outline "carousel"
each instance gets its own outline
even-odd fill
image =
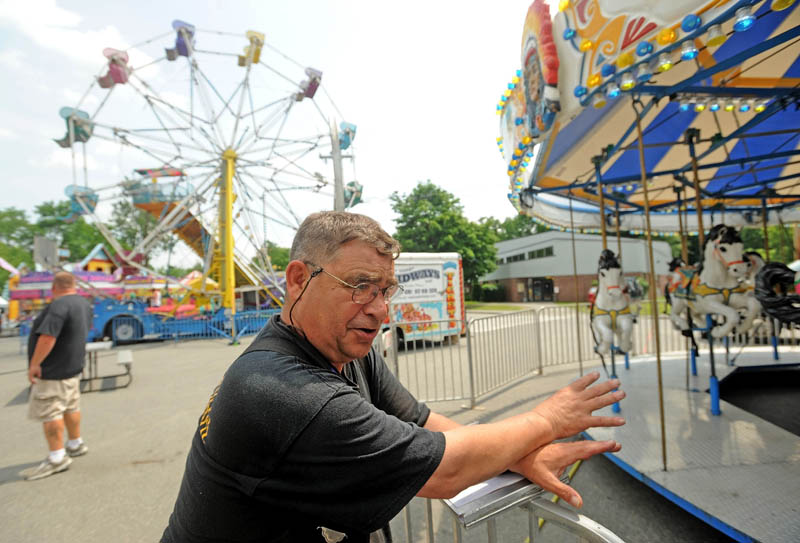
[[[800,224],[800,11],[793,0],[676,0],[669,2],[590,0],[560,0],[557,11],[536,0],[528,11],[523,30],[520,65],[495,106],[501,122],[497,143],[506,164],[509,201],[519,212],[557,229],[602,234],[598,268],[598,290],[589,316],[597,353],[608,376],[620,378],[627,400],[608,409],[625,415],[628,424],[618,429],[592,429],[586,437],[621,441],[623,450],[608,457],[623,470],[736,541],[799,541],[800,531],[795,499],[800,483],[800,434],[726,401],[720,391],[727,381],[798,368],[797,352],[782,348],[800,320],[798,278],[784,263],[770,261],[767,227]],[[622,233],[644,236],[649,246],[649,311],[640,311],[641,293],[623,280]],[[678,235],[681,250],[667,270],[653,270],[652,241],[658,235]],[[656,352],[645,357],[631,351],[638,321],[652,318]],[[686,353],[662,353],[660,336],[665,330],[685,337]],[[746,228],[763,229],[763,254],[745,250],[741,231]],[[669,317],[659,317],[659,292],[670,302]],[[768,344],[755,345],[753,338],[767,330]],[[690,239],[697,238],[696,258],[690,258]],[[616,253],[609,238],[617,235]]]

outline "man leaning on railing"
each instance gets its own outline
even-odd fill
[[[297,230],[286,272],[287,299],[281,314],[273,317],[245,352],[229,367],[199,420],[176,503],[162,542],[252,541],[355,542],[391,541],[388,523],[414,496],[446,498],[510,468],[580,508],[579,493],[557,480],[561,470],[577,460],[621,448],[615,441],[552,443],[594,426],[622,426],[623,418],[593,416],[592,412],[624,398],[616,380],[595,384],[597,372],[580,378],[528,412],[491,424],[462,426],[421,404],[401,385],[371,345],[387,314],[387,302],[399,289],[394,273],[394,260],[401,247],[369,217],[350,213],[326,212],[310,215]]]

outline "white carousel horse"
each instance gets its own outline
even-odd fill
[[[670,318],[677,328],[684,331],[690,327],[685,317],[688,307],[694,316],[721,315],[725,321],[711,329],[712,338],[721,338],[731,334],[735,326],[738,333],[745,333],[752,327],[753,321],[762,309],[757,299],[749,293],[753,287],[741,283],[751,269],[751,263],[743,256],[743,243],[738,231],[734,228],[716,224],[707,234],[703,248],[703,260],[699,268],[683,268],[675,271],[683,276],[679,284],[670,289],[672,304]],[[744,309],[741,319],[738,309]]]
[[[628,352],[631,348],[631,339],[633,326],[636,316],[631,310],[629,297],[624,291],[625,287],[622,276],[621,265],[612,251],[604,249],[601,254],[598,270],[598,288],[592,311],[591,324],[597,344],[596,351],[602,355],[609,354],[616,332],[617,346],[622,352]]]

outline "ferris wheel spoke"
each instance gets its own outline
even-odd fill
[[[176,121],[168,112],[164,111],[163,114],[168,117],[171,123],[176,127],[182,127],[187,119],[181,117],[187,113],[163,99],[159,95],[150,85],[136,76],[137,81],[139,81],[149,93],[145,93],[134,84],[131,84],[132,88],[143,98],[150,107],[154,115],[160,123],[162,127],[167,128],[160,117],[154,102],[157,102],[171,110],[177,115],[180,120]],[[214,140],[210,138],[206,137],[212,148],[214,147]],[[192,137],[190,131],[190,139],[198,145],[201,145]],[[191,128],[193,122],[193,118],[188,119]],[[171,138],[168,131],[168,136]]]
[[[289,113],[293,107],[294,101],[287,101],[285,109],[277,109],[270,115],[258,126],[249,140],[246,147],[240,152],[244,153],[249,152],[252,147],[261,139],[260,134],[263,130],[267,130],[280,120],[284,122]]]
[[[301,88],[299,83],[293,80],[289,77],[283,74],[262,61],[258,64],[265,67],[273,73],[277,75],[286,81],[292,84],[293,88],[299,89]]]
[[[197,76],[198,72],[201,76],[205,77],[194,58],[191,58],[191,75],[190,86],[193,84],[197,89],[202,104],[205,109],[209,119],[216,119],[217,115],[209,97],[207,91],[203,85],[201,85],[200,80]],[[224,145],[222,136],[216,123],[210,122],[216,147],[222,150]]]
[[[156,239],[160,235],[170,232],[181,220],[191,214],[189,207],[191,201],[202,195],[210,186],[214,184],[215,178],[213,171],[207,177],[198,187],[197,191],[189,193],[179,201],[175,205],[157,225],[132,251],[133,254],[140,252],[144,253]]]
[[[291,207],[285,198],[277,185],[274,185],[277,190],[278,188],[278,194],[284,205],[286,210],[289,212],[294,219],[294,221],[299,227],[300,221],[297,216],[291,208]],[[251,177],[253,176],[248,173],[246,174]],[[275,197],[271,194],[270,196],[274,199]]]

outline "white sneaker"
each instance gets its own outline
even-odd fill
[[[88,452],[88,447],[84,441],[78,446],[74,448],[66,447],[65,446],[66,454],[71,457],[76,457],[84,455]]]
[[[67,470],[72,461],[72,457],[65,455],[61,462],[55,463],[51,462],[48,457],[40,464],[38,466],[21,471],[20,474],[25,480],[35,480],[47,477],[54,474]]]

